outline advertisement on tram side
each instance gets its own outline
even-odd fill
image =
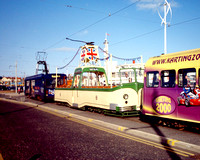
[[[153,115],[166,118],[170,118],[174,119],[183,120],[200,123],[200,91],[199,86],[200,80],[199,75],[200,77],[200,49],[196,49],[187,51],[164,55],[158,57],[154,57],[148,60],[145,67],[144,88],[143,113],[147,115]]]

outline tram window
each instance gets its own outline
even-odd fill
[[[58,78],[57,81],[57,85],[59,86],[64,84],[65,80],[66,79]],[[56,79],[55,78],[55,80],[56,80]]]
[[[76,75],[75,78],[73,87],[78,88],[79,85],[80,75]]]
[[[118,73],[122,74],[120,75],[121,77],[121,83],[128,83],[135,82],[135,71],[131,68],[129,69],[122,70]]]
[[[144,75],[144,70],[142,69],[136,69],[136,71],[137,75],[136,73],[137,78],[137,82],[144,83],[144,77],[143,79]]]
[[[84,72],[82,78],[82,86],[106,86],[107,82],[106,84],[106,77],[104,73],[102,72]]]
[[[46,87],[49,88],[53,88],[51,89],[55,88],[56,80],[54,79],[46,79]]]
[[[165,88],[171,87],[175,87],[175,70],[169,70],[167,71],[162,71],[161,74],[161,87],[167,87]]]
[[[153,72],[147,72],[146,88],[147,87],[158,87],[159,85],[159,72],[157,71]]]
[[[112,73],[112,78],[115,78],[117,76],[116,73]]]
[[[30,82],[31,81],[26,81],[26,86],[29,86]]]
[[[196,70],[193,68],[189,68],[191,69],[180,69],[178,72],[178,79],[179,77],[178,86],[181,87],[189,87],[194,88],[196,85]]]
[[[35,86],[35,80],[32,80],[31,82],[31,86]]]
[[[200,68],[199,71],[198,75],[199,77],[198,76],[199,81],[198,86],[200,86]]]

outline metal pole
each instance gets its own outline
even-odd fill
[[[141,54],[141,68],[143,68],[143,56]]]
[[[161,19],[162,20],[161,25],[164,24],[164,54],[167,54],[167,23],[168,25],[167,20],[167,15],[170,10],[171,16],[172,18],[172,11],[170,5],[167,0],[164,0],[164,6],[163,4],[164,8],[163,6],[164,10],[164,15],[163,19],[159,12],[158,10],[158,13]]]
[[[165,2],[165,4],[164,4],[164,22],[163,23],[164,23],[164,54],[167,54],[167,33],[166,32],[168,32],[166,31],[166,26],[167,26],[166,17],[168,15],[166,14],[166,5],[168,4]],[[166,1],[166,0],[165,0]]]
[[[111,82],[110,80],[111,84],[111,89],[112,87],[112,54],[110,54],[110,78]]]
[[[16,62],[15,75],[15,93],[17,93],[17,60]]]
[[[57,87],[57,66],[56,68],[56,89]]]

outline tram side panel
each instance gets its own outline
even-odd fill
[[[169,54],[151,58],[148,60],[145,66],[144,93],[144,100],[142,112],[143,114],[153,116],[191,122],[200,123],[200,92],[199,88],[200,84],[200,68],[199,64],[200,56],[200,49],[196,49],[175,53]]]
[[[74,103],[74,98],[72,98],[74,94],[73,91],[74,90],[66,89],[55,89],[55,91],[54,100],[58,102],[63,102],[70,103],[68,104],[72,106],[72,103]]]
[[[134,89],[129,88],[111,89],[93,89],[95,88],[89,89],[74,89],[70,88],[72,89],[56,89],[55,92],[55,101],[66,102],[70,104],[72,106],[79,108],[81,108],[85,106],[89,106],[103,109],[112,110],[116,110],[117,107],[119,112],[120,111],[129,111],[134,109],[135,110],[140,110],[141,103],[141,99],[138,97],[142,94],[140,90],[139,95],[138,94]]]

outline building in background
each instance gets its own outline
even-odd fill
[[[0,80],[0,84],[1,88],[0,89],[3,90],[15,90],[15,77],[2,77],[1,75]],[[17,86],[23,87],[24,85],[24,78],[18,77],[17,78]]]

